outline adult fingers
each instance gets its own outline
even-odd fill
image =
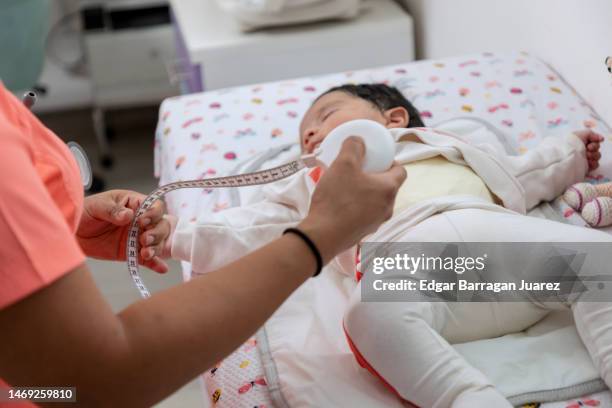
[[[144,261],[143,264],[146,267],[158,273],[163,274],[168,272],[169,268],[167,263],[162,259],[156,256],[152,258],[152,259]]]
[[[142,261],[147,261],[151,260],[156,257],[161,257],[161,256],[163,252],[163,247],[164,243],[161,243],[156,245],[145,247],[146,248],[141,248],[140,252],[140,256]]]
[[[378,176],[386,178],[390,180],[399,187],[405,181],[407,177],[407,173],[404,166],[398,164],[394,162],[391,168],[385,172],[377,174]]]
[[[126,225],[132,220],[134,214],[133,210],[125,206],[125,201],[117,197],[111,192],[106,192],[87,197],[85,204],[85,209],[90,216],[96,219],[108,222],[112,224],[121,226]]]
[[[116,201],[120,201],[124,206],[132,210],[134,215],[146,197],[144,194],[128,190],[113,190],[116,197]],[[153,225],[160,221],[165,212],[165,205],[162,200],[158,200],[144,213],[139,217],[138,222],[141,228]]]
[[[158,200],[146,211],[139,217],[139,224],[142,228],[150,225],[154,225],[160,222],[163,217],[165,213],[165,205],[162,200]]]
[[[349,136],[343,143],[339,153],[334,163],[338,163],[338,165],[348,165],[357,167],[361,169],[365,156],[365,145],[362,139],[356,136]]]
[[[147,260],[155,256],[162,256],[166,242],[170,235],[171,227],[170,223],[168,221],[164,220],[152,229],[146,231],[141,235],[139,240],[142,248],[141,251],[141,256]]]
[[[139,241],[143,247],[156,245],[165,240],[169,236],[170,232],[170,224],[167,220],[163,220],[156,225],[148,229],[140,234]]]

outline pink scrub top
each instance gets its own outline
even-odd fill
[[[85,262],[85,256],[74,236],[80,219],[84,197],[78,166],[64,142],[48,129],[13,95],[0,83],[0,310],[11,306],[66,274]],[[4,384],[0,377],[0,388]]]

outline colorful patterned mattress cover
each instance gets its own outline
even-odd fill
[[[610,142],[611,130],[579,95],[549,66],[532,55],[517,53],[492,53],[430,61],[423,61],[371,69],[241,87],[169,98],[161,106],[155,142],[155,173],[162,184],[183,180],[211,177],[228,174],[238,163],[268,149],[298,141],[298,128],[301,117],[312,101],[322,92],[333,86],[345,83],[382,82],[397,87],[414,103],[427,125],[433,125],[455,117],[471,117],[483,119],[503,132],[522,154],[537,144],[545,136],[563,136],[572,130],[591,128],[607,136]],[[254,336],[231,355],[204,375],[207,396],[218,407],[274,406],[270,395],[280,390],[271,390],[259,352],[257,340]],[[179,190],[169,194],[166,199],[170,213],[191,218],[204,211],[220,211],[230,206],[232,202],[229,192],[214,194],[209,190]],[[602,148],[602,166],[587,180],[594,183],[608,181],[612,176],[612,143],[603,143]],[[593,406],[612,406],[609,392],[586,397],[582,403],[575,400],[543,405],[548,407]],[[568,222],[584,226],[583,219],[558,198],[551,206]],[[182,263],[185,280],[191,277],[190,264]]]

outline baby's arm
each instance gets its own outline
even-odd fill
[[[551,201],[560,195],[571,185],[583,180],[588,172],[598,167],[599,153],[599,144],[604,138],[591,131],[579,131],[569,135],[564,139],[550,137],[545,139],[535,148],[520,156],[502,156],[496,155],[510,170],[519,181],[525,192],[525,198],[527,210],[531,209],[543,201]]]
[[[280,236],[283,230],[299,223],[307,213],[310,200],[310,187],[303,172],[288,179],[263,188],[264,199],[254,204],[232,208],[216,213],[207,213],[200,216],[196,221],[178,220],[171,241],[171,254],[173,258],[191,262],[193,270],[202,273],[214,270],[241,257]]]

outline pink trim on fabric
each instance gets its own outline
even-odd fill
[[[571,186],[570,189],[571,190],[577,193],[578,196],[580,201],[579,200],[579,204],[578,208],[580,211],[583,207],[583,205],[584,199],[582,193],[576,188],[573,186]]]
[[[404,400],[395,388],[382,377],[368,362],[362,355],[352,341],[343,323],[343,330],[350,348],[355,358],[359,365],[367,370],[376,377],[383,382],[384,385],[397,396],[401,399]]]
[[[410,407],[419,408],[411,402],[403,398],[396,389],[379,374],[369,363],[363,356],[359,351],[348,334],[345,327],[343,322],[343,330],[348,343],[351,350],[356,360],[360,366],[364,368],[381,381],[385,387],[391,391],[402,401],[408,403]]]
[[[597,206],[598,210],[598,214],[597,221],[595,225],[598,226],[599,226],[602,220],[602,215],[603,211],[600,203],[598,199],[596,199],[594,200]]]

